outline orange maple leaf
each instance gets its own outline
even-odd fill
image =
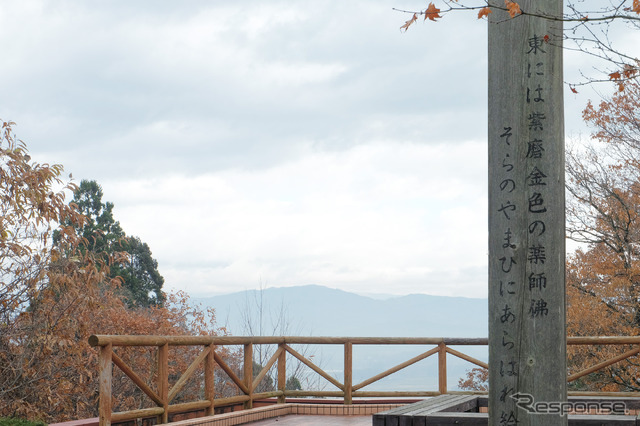
[[[633,3],[632,10],[637,13],[640,14],[640,0],[634,0]]]
[[[629,79],[636,75],[638,73],[638,69],[633,67],[633,66],[627,64],[624,68],[623,74],[626,79]]]
[[[430,2],[428,7],[424,13],[425,17],[424,20],[430,19],[430,20],[434,21],[438,18],[441,18],[441,15],[439,15],[440,9],[436,8],[434,4]]]
[[[480,19],[484,17],[487,17],[492,11],[489,7],[485,7],[481,9],[480,10],[478,14],[478,19]]]
[[[407,31],[409,27],[410,26],[415,22],[417,21],[417,15],[418,14],[414,13],[412,18],[411,19],[406,21],[405,24],[400,27],[401,30],[403,30]]]
[[[505,4],[507,8],[507,10],[511,18],[513,18],[517,15],[522,14],[519,4],[509,0],[505,0]]]
[[[576,94],[579,92],[573,87],[570,87],[571,91]]]
[[[621,76],[620,72],[616,72],[618,71],[611,73],[610,72],[609,76],[611,80],[617,80],[621,78]]]

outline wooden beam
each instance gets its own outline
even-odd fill
[[[609,345],[632,344],[640,344],[640,336],[567,336],[567,345]]]
[[[246,385],[233,371],[226,363],[218,354],[217,352],[214,352],[214,359],[218,365],[240,389],[244,393],[248,395],[250,393],[249,389]]]
[[[573,374],[568,377],[567,381],[571,382],[579,378],[621,361],[639,353],[640,353],[640,347],[638,347],[612,358],[599,363],[591,367],[579,372]]]
[[[214,415],[215,393],[215,359],[214,354],[215,350],[215,346],[211,344],[205,360],[205,387],[204,394],[206,400],[211,403],[206,407],[205,412],[205,416],[210,416]]]
[[[434,354],[439,352],[439,347],[436,347],[409,360],[397,365],[354,386],[353,387],[353,391],[356,391],[375,382],[396,372],[401,370],[422,360]]]
[[[352,405],[352,390],[353,368],[353,345],[350,341],[344,344],[344,405]]]
[[[447,354],[445,343],[441,343],[438,348],[438,381],[439,393],[443,394],[447,394],[447,375],[446,352]]]
[[[448,347],[447,346],[446,351],[449,353],[457,357],[467,361],[484,368],[489,368],[488,364],[484,362],[470,356],[458,351]]]
[[[245,409],[249,409],[253,408],[253,395],[254,389],[252,385],[253,377],[253,343],[248,343],[244,345],[244,352],[243,375],[243,381],[245,386],[248,391],[249,400],[245,402],[244,407]]]
[[[168,394],[168,401],[169,403],[173,400],[186,384],[193,375],[200,365],[205,360],[211,349],[211,346],[207,346],[201,352],[198,356],[189,366],[174,385],[171,389]]]
[[[154,407],[143,409],[133,410],[122,412],[117,412],[112,414],[112,422],[123,422],[140,418],[156,416],[162,416],[164,411],[162,407]]]
[[[168,411],[170,414],[175,413],[179,413],[183,412],[200,410],[204,409],[205,411],[212,406],[211,401],[203,400],[194,401],[170,405]]]
[[[278,398],[278,403],[286,403],[286,397],[285,393],[286,389],[286,383],[287,379],[286,374],[286,353],[285,344],[281,343],[279,346],[279,355],[277,369],[277,380],[278,390],[283,393]]]
[[[158,417],[158,423],[168,423],[168,411],[169,401],[168,396],[169,386],[168,377],[169,379],[168,362],[168,345],[166,343],[158,348],[158,388],[158,393],[162,403],[163,412]]]
[[[252,383],[251,388],[255,390],[271,368],[284,350],[283,348],[279,347],[266,364],[259,373],[254,379]]]
[[[344,385],[325,372],[324,371],[288,345],[285,346],[287,351],[318,374],[324,378],[332,384],[343,391],[344,391]]]
[[[113,363],[117,366],[148,396],[159,406],[163,406],[163,402],[161,398],[127,365],[118,355],[112,352],[112,359]]]
[[[441,337],[334,337],[312,336],[189,336],[154,336],[132,335],[91,335],[88,340],[90,346],[103,346],[110,343],[114,346],[161,346],[165,344],[172,346],[193,346],[200,345],[204,346],[212,344],[221,346],[226,345],[263,344],[328,344],[343,345],[348,342],[357,345],[435,345],[443,342],[448,345],[487,345],[487,338],[463,338]]]
[[[110,426],[112,419],[111,410],[112,388],[112,344],[108,344],[101,347],[99,357],[99,426]]]

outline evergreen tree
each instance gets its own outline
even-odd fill
[[[128,262],[114,265],[112,268],[112,276],[120,276],[123,280],[123,288],[126,293],[126,297],[134,304],[140,306],[152,306],[156,305],[161,306],[165,300],[162,291],[164,279],[157,270],[158,265],[157,261],[153,258],[149,246],[137,237],[126,237],[121,243],[122,250],[128,253]]]
[[[164,302],[164,296],[162,290],[164,279],[157,270],[158,264],[154,258],[148,245],[135,236],[127,236],[113,216],[114,203],[109,202],[103,203],[103,190],[96,181],[83,180],[75,192],[72,203],[76,205],[79,212],[85,216],[86,220],[82,225],[75,227],[79,236],[83,238],[87,249],[111,264],[109,275],[113,278],[119,277],[122,281],[121,290],[126,297],[130,306],[148,307],[153,306],[162,306]],[[118,256],[123,253],[127,256]]]
[[[86,245],[87,249],[93,252],[98,253],[113,254],[115,247],[125,235],[119,223],[114,220],[112,211],[114,206],[111,202],[102,203],[103,191],[96,181],[92,181],[82,180],[80,185],[74,193],[73,203],[77,206],[77,210],[86,217],[86,221],[78,230],[78,234],[86,240]]]
[[[287,390],[302,390],[302,386],[298,378],[294,376],[290,376],[286,381],[285,388]]]

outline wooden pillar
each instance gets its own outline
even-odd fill
[[[112,389],[112,346],[110,343],[100,347],[99,360],[99,426],[111,426],[111,411]]]
[[[205,392],[205,399],[210,402],[210,406],[206,408],[205,413],[206,416],[210,416],[214,415],[215,391],[215,362],[214,358],[215,354],[215,347],[212,343],[208,346],[210,350],[206,357],[204,362],[205,376],[204,380]]]
[[[284,392],[286,391],[286,352],[284,343],[280,343],[279,348],[281,352],[278,358],[277,365],[278,377],[277,375],[278,390],[284,393],[277,398],[279,403],[286,403],[286,397]]]
[[[562,42],[562,22],[531,16],[521,16],[511,19],[506,12],[498,9],[506,7],[504,0],[491,0],[492,12],[489,16],[489,354],[489,425],[566,425],[567,417],[554,414],[532,414],[516,403],[533,400],[534,404],[566,401],[565,253],[564,148]],[[562,17],[562,0],[516,0],[522,10],[529,13]]]
[[[243,379],[246,386],[249,391],[248,396],[251,398],[246,402],[244,404],[244,408],[249,409],[253,408],[253,348],[253,344],[244,344],[244,374]]]
[[[169,347],[168,343],[166,343],[158,347],[158,394],[163,403],[164,412],[158,416],[158,422],[163,424],[168,422],[168,404],[169,381],[168,362],[168,351]]]
[[[344,344],[344,405],[352,405],[352,388],[353,372],[352,368],[353,362],[353,346],[352,342],[348,342]]]
[[[446,345],[440,342],[438,350],[438,366],[439,388],[439,394],[447,394],[447,375],[446,352]]]

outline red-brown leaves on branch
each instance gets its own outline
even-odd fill
[[[424,11],[418,12],[414,12],[411,19],[407,20],[400,28],[402,30],[407,31],[410,26],[417,21],[417,16],[423,14],[424,16],[424,20],[436,21],[437,19],[442,18],[441,9],[437,8],[433,2],[429,2],[428,6]],[[510,0],[505,0],[505,8],[499,8],[507,11],[512,19],[513,18],[523,13],[518,3]],[[478,8],[478,20],[486,17],[494,11],[488,6]],[[477,9],[477,7],[471,7],[467,9]],[[452,10],[452,8],[450,8],[444,12],[448,12]],[[461,8],[466,9],[466,6]],[[639,2],[640,0],[634,0]]]
[[[482,19],[484,17],[488,17],[489,14],[493,12],[492,11],[489,7],[485,7],[481,9],[478,14],[478,19]]]
[[[434,21],[439,18],[441,18],[441,15],[439,15],[440,9],[436,8],[434,4],[433,3],[429,3],[429,5],[425,12],[424,11],[425,16],[424,20],[426,21],[428,19],[432,21]]]
[[[406,21],[400,28],[402,30],[407,31],[409,27],[417,21],[419,14],[424,14],[424,18],[425,22],[428,19],[432,21],[442,17],[440,14],[440,9],[436,8],[433,3],[429,3],[428,8],[424,12],[418,13],[413,13],[412,18]]]
[[[466,378],[460,378],[458,384],[459,388],[463,390],[480,391],[488,391],[488,370],[484,368],[477,367],[467,371]]]
[[[411,19],[406,21],[405,24],[400,27],[401,30],[407,31],[410,26],[417,21],[417,13],[414,13]]]
[[[639,70],[638,67],[634,67],[628,64],[624,67],[622,74],[625,79],[631,79],[638,75]]]
[[[511,18],[513,18],[518,15],[522,13],[519,4],[509,0],[505,0],[505,4],[508,12]]]
[[[583,113],[584,121],[593,128],[594,144],[581,143],[580,149],[567,151],[568,198],[567,207],[567,232],[573,240],[587,244],[567,258],[566,280],[567,296],[567,331],[569,335],[637,335],[640,324],[639,282],[640,272],[640,254],[636,248],[640,230],[640,164],[638,158],[640,144],[640,82],[631,78],[625,82],[625,90],[604,98],[596,107],[590,101]],[[637,364],[627,360],[582,378],[572,385],[574,389],[600,391],[640,391],[637,379],[640,374]],[[617,355],[622,348],[595,347],[583,348],[573,346],[568,348],[569,372],[574,373]],[[623,71],[611,73],[610,78],[617,83],[626,76]]]
[[[166,306],[130,309],[118,288],[119,280],[110,278],[109,269],[119,254],[103,257],[81,248],[83,238],[76,233],[73,226],[58,226],[62,223],[79,226],[87,219],[65,201],[65,194],[77,189],[74,183],[61,180],[62,166],[42,164],[31,161],[25,144],[17,139],[12,130],[15,123],[0,121],[0,418],[13,416],[42,419],[53,422],[97,416],[98,352],[88,344],[87,337],[92,334],[225,334],[215,326],[213,312],[189,305],[186,295],[169,296]],[[117,405],[124,410],[144,407],[147,402],[133,383],[114,370],[114,395],[118,395]],[[153,375],[154,355],[147,350],[136,350],[118,352],[127,363]],[[195,357],[186,349],[171,358],[170,375],[185,371]],[[185,388],[177,398],[199,399],[201,376]],[[216,379],[216,393],[230,386],[219,387]]]
[[[619,92],[625,91],[626,83],[637,76],[639,72],[639,68],[627,64],[622,71],[616,71],[609,74],[608,73],[609,79],[617,83]]]
[[[626,83],[626,89],[623,93],[618,92],[603,100],[596,108],[590,101],[583,112],[583,118],[595,131],[592,136],[603,142],[618,146],[623,145],[635,151],[640,150],[640,107],[640,83],[636,80],[631,80]],[[640,164],[633,162],[638,165],[638,173],[640,173]]]

